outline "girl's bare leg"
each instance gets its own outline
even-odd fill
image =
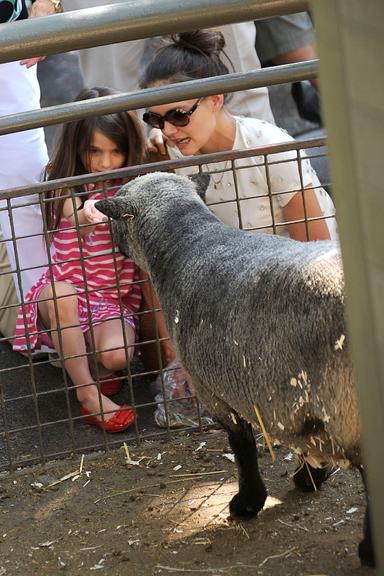
[[[96,350],[96,361],[109,371],[118,371],[126,368],[133,355],[135,340],[135,330],[128,324],[124,322],[125,340],[122,330],[122,324],[121,319],[117,319],[109,320],[102,323],[93,328],[94,339]],[[91,334],[87,331],[86,337],[89,347],[92,348],[92,341]],[[127,345],[127,350],[125,347],[125,341]]]
[[[113,412],[119,409],[119,406],[104,395],[100,396],[96,385],[91,384],[95,382],[90,372],[84,335],[79,325],[78,312],[78,299],[75,288],[71,284],[64,282],[59,282],[54,285],[57,298],[57,314],[53,299],[53,293],[51,285],[44,289],[41,294],[39,304],[39,313],[45,326],[50,329],[53,343],[57,351],[61,350],[64,361],[64,365],[73,383],[77,387],[76,392],[79,401],[85,409],[91,413],[101,412],[100,399],[105,420],[109,420],[113,416]],[[59,338],[58,327],[62,338]]]

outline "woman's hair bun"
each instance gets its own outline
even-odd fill
[[[177,33],[161,38],[158,49],[152,49],[152,53],[148,55],[148,64],[142,69],[140,80],[140,88],[146,88],[161,83],[176,83],[228,74],[228,67],[221,58],[223,54],[233,69],[232,64],[224,52],[225,40],[221,31],[217,28],[209,28]]]
[[[204,53],[209,56],[214,55],[219,56],[223,50],[225,45],[224,35],[217,29],[212,28],[210,29],[202,29],[174,34],[171,37],[172,41],[174,44],[183,48],[192,50]]]

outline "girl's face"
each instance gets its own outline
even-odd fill
[[[189,122],[186,126],[175,126],[165,117],[162,132],[171,143],[177,147],[183,155],[187,156],[197,154],[201,152],[211,152],[216,151],[217,146],[215,141],[216,137],[217,119],[223,104],[218,105],[217,97],[222,103],[222,97],[218,97],[213,96],[200,99],[193,99],[167,104],[149,107],[148,112],[153,112],[163,117],[170,111],[176,109],[188,112],[192,109],[194,105],[198,102],[196,109],[188,116]]]
[[[87,169],[90,173],[104,172],[120,168],[124,166],[126,161],[125,154],[120,151],[116,143],[111,139],[98,130],[94,130],[92,136],[89,148],[86,152],[86,157],[85,161]]]

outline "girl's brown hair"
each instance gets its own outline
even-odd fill
[[[139,120],[135,112],[131,111],[122,111],[114,113],[95,117],[86,118],[64,124],[57,142],[53,156],[48,165],[45,172],[45,180],[52,180],[86,174],[88,170],[85,162],[94,131],[99,131],[114,142],[125,157],[125,165],[129,166],[143,163],[145,159],[145,144]],[[45,198],[63,198],[57,201],[45,203],[46,224],[48,230],[56,230],[60,221],[64,202],[71,191],[67,188],[63,188],[46,193]],[[86,100],[119,93],[107,87],[95,87],[90,89],[83,89],[74,101]],[[85,191],[82,189],[73,189],[77,194]]]

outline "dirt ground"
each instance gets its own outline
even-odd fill
[[[224,432],[218,429],[203,433],[175,434],[172,442],[155,440],[128,447],[129,465],[124,447],[108,454],[86,455],[2,475],[0,486],[0,510],[2,522],[0,533],[0,575],[65,574],[76,576],[99,570],[112,576],[124,574],[145,576],[187,574],[245,576],[246,574],[276,576],[373,576],[375,571],[360,567],[356,549],[361,535],[364,510],[364,494],[358,473],[351,471],[336,471],[318,493],[302,494],[294,489],[291,476],[297,462],[290,452],[282,448],[276,449],[277,461],[272,465],[269,453],[262,448],[261,468],[270,494],[265,508],[255,520],[234,523],[228,516],[228,502],[237,490],[236,474]]]

